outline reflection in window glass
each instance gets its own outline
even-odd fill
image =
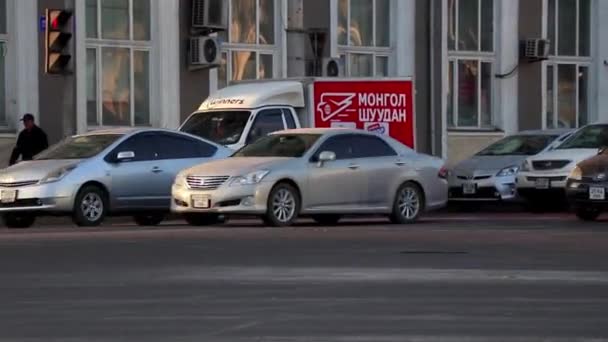
[[[367,54],[350,54],[350,75],[354,77],[367,77],[372,76],[373,65],[373,55]]]
[[[256,69],[256,53],[249,51],[232,51],[232,80],[237,80],[256,79],[257,74]]]
[[[480,96],[481,110],[481,126],[486,127],[490,126],[491,122],[492,110],[492,78],[493,80],[492,65],[489,63],[483,63],[482,61],[481,66],[482,70],[481,77],[481,92]]]
[[[102,38],[107,39],[129,39],[129,2],[122,0],[101,0],[102,32]]]
[[[546,105],[546,124],[547,128],[555,128],[554,117],[555,113],[554,106],[554,67],[551,65],[547,67],[546,84],[547,88]]]
[[[98,125],[97,114],[97,58],[96,49],[87,49],[87,82],[87,123],[90,125]]]
[[[558,128],[572,128],[577,127],[576,114],[576,104],[577,100],[576,95],[576,66],[574,65],[563,64],[558,66],[558,112]]]
[[[221,89],[227,86],[227,82],[228,78],[227,73],[227,53],[223,52],[221,55],[220,65],[218,69],[218,89]]]
[[[577,50],[576,43],[576,26],[577,20],[576,16],[577,0],[558,0],[558,18],[559,22],[558,41],[558,51],[559,55],[574,56]]]
[[[350,5],[351,16],[350,21],[350,44],[353,46],[373,46],[373,20],[370,20],[370,16],[373,12],[373,0],[351,0]]]
[[[256,0],[231,0],[231,18],[230,29],[231,31],[230,42],[235,43],[256,44]]]
[[[134,90],[133,88],[134,96],[134,121],[135,125],[150,125],[150,105],[149,95],[150,91],[149,72],[149,53],[145,51],[134,51],[133,54]]]
[[[589,56],[590,52],[590,15],[591,17],[590,8],[590,0],[579,0],[579,56]]]
[[[267,79],[272,78],[273,72],[273,55],[261,54],[260,53],[259,62],[259,71],[258,78],[261,79]]]
[[[347,40],[348,12],[349,0],[339,0],[338,5],[338,45],[347,45]]]
[[[103,125],[122,125],[127,126],[131,124],[130,119],[130,50],[126,48],[118,48],[104,47],[102,50],[102,77]]]
[[[97,0],[86,0],[86,34],[88,38],[97,38],[98,32],[98,28],[97,26],[98,22],[97,13]]]
[[[482,0],[481,3],[481,50],[486,52],[493,51],[493,43],[494,27],[493,23],[494,17],[493,13],[494,7],[494,0]]]
[[[447,114],[448,126],[455,126],[454,113],[453,102],[454,104],[454,62],[450,61],[448,65],[448,78],[447,83],[448,81],[447,105]]]
[[[587,67],[580,67],[578,75],[578,82],[579,90],[578,88],[579,100],[579,114],[578,123],[579,127],[585,125],[589,123],[588,108],[588,82],[589,76]]]
[[[456,46],[455,47],[456,33],[456,0],[448,0],[448,50],[455,50]]]
[[[390,0],[376,0],[376,46],[388,47],[390,44]]]
[[[458,3],[459,8],[458,9],[459,16],[458,21],[458,28],[459,50],[477,51],[479,47],[479,38],[478,17],[479,13],[478,8],[479,0],[459,0]]]
[[[133,0],[133,40],[150,40],[150,0]]]
[[[388,57],[376,57],[376,69],[375,76],[378,77],[384,77],[388,76]]]
[[[458,126],[467,127],[478,127],[478,110],[479,106],[477,92],[477,81],[479,73],[478,66],[480,62],[472,60],[465,61],[459,61],[458,66]]]
[[[259,0],[260,11],[259,12],[259,44],[268,45],[274,44],[274,0]]]

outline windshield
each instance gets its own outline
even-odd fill
[[[104,150],[117,140],[123,136],[119,134],[101,134],[97,135],[92,135],[71,137],[67,138],[56,144],[40,154],[34,159],[38,160],[69,159],[83,159],[90,158],[98,154]]]
[[[311,147],[319,139],[320,135],[314,134],[283,134],[279,135],[270,135],[263,138],[250,145],[244,147],[233,155],[233,157],[275,157],[298,158],[303,156]]]
[[[563,144],[558,147],[558,149],[596,149],[601,147],[608,146],[608,125],[595,125],[586,127],[580,130],[574,134],[567,140]]]
[[[251,111],[214,111],[210,112],[202,112],[192,115],[183,125],[180,130],[184,132],[198,136],[222,145],[229,145],[238,143],[251,114]]]
[[[511,136],[503,139],[495,143],[478,153],[479,156],[491,156],[514,155],[534,155],[539,153],[555,140],[559,136],[553,135],[518,135],[516,136]]]

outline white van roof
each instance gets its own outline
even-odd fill
[[[208,97],[200,106],[199,111],[219,109],[252,109],[264,106],[281,105],[285,105],[295,107],[305,107],[304,90],[304,86],[302,82],[294,81],[269,81],[258,81],[232,85],[219,90]]]

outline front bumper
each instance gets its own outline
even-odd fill
[[[0,203],[0,213],[17,212],[30,212],[53,213],[71,212],[73,210],[74,196],[74,188],[67,186],[61,182],[45,184],[38,184],[24,187],[12,188],[1,187],[0,191],[17,191],[16,201],[9,203]]]
[[[599,206],[604,207],[608,206],[608,183],[604,182],[598,183],[593,183],[569,180],[567,183],[566,192],[567,198],[570,203],[576,206]],[[590,191],[591,188],[604,188],[604,199],[592,199]]]
[[[520,196],[528,198],[533,197],[538,197],[558,195],[563,196],[566,188],[569,172],[564,171],[551,173],[547,172],[519,172],[517,179],[517,191]]]
[[[490,177],[483,179],[466,180],[455,177],[451,177],[449,183],[449,201],[508,201],[516,198],[516,190],[515,177],[513,176],[500,177],[496,176],[490,176]],[[469,190],[474,189],[474,193],[472,190],[465,194],[465,186],[469,186]]]
[[[236,186],[230,186],[226,183],[215,190],[198,190],[179,185],[173,185],[172,190],[171,211],[178,214],[195,213],[206,213],[256,215],[260,215],[266,213],[269,194],[274,184],[270,182],[262,182],[254,185]],[[205,196],[209,198],[210,202],[210,207],[206,209],[196,208],[194,206],[193,196]]]

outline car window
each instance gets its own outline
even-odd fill
[[[235,144],[239,142],[243,131],[252,113],[248,111],[212,111],[210,112],[200,112],[193,115],[186,121],[180,129],[180,131],[188,133],[222,145],[228,145]]]
[[[67,138],[52,146],[34,158],[37,160],[71,159],[84,159],[93,157],[100,153],[122,137],[124,135],[118,134],[97,134],[93,135],[77,136]]]
[[[258,113],[251,129],[247,140],[247,144],[250,144],[261,138],[266,136],[271,133],[285,129],[283,121],[282,109],[271,109],[269,110],[265,110]]]
[[[158,137],[150,133],[141,133],[131,137],[122,143],[111,153],[112,157],[116,157],[117,154],[121,152],[134,152],[135,157],[129,161],[133,161],[131,162],[156,160],[159,152],[159,144]]]
[[[320,135],[316,134],[273,134],[260,139],[253,144],[247,145],[235,153],[232,157],[273,157],[296,158],[302,157],[316,142],[319,139]]]
[[[172,134],[160,134],[158,138],[158,142],[160,145],[160,150],[159,159],[178,159],[201,158],[210,157],[214,155],[217,149],[217,148],[213,146],[188,137]]]
[[[294,120],[293,115],[291,111],[287,109],[283,109],[283,111],[285,119],[287,126],[288,129],[292,129],[296,128],[296,125]]]
[[[538,154],[551,144],[558,136],[546,135],[514,135],[502,139],[486,148],[477,154],[479,156],[492,156],[515,155],[526,155],[526,156]]]
[[[315,158],[318,158],[319,154],[327,151],[336,153],[336,160],[352,159],[354,155],[354,148],[352,144],[353,140],[351,139],[351,135],[341,135],[337,136],[331,137],[324,142],[322,144],[315,154]]]
[[[608,125],[595,125],[591,126],[588,126],[574,133],[571,137],[558,147],[558,149],[591,149],[603,147],[608,145]]]
[[[354,153],[353,157],[356,158],[384,157],[389,156],[396,156],[397,154],[394,149],[390,147],[387,143],[380,138],[379,137],[362,135],[354,135],[350,138],[352,139],[351,145],[358,147],[352,151]]]

